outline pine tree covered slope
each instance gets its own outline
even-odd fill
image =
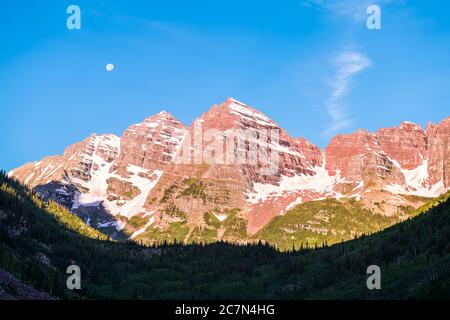
[[[280,250],[285,251],[293,248],[322,246],[324,244],[332,244],[353,239],[365,234],[377,232],[402,221],[413,214],[414,209],[410,207],[399,208],[399,215],[386,216],[372,211],[364,207],[361,202],[354,199],[343,198],[339,200],[330,199],[306,202],[289,210],[284,214],[276,217],[262,229],[254,235],[247,234],[247,221],[238,215],[241,210],[237,208],[220,212],[217,208],[203,214],[204,225],[191,228],[187,222],[187,218],[181,218],[171,223],[164,229],[152,225],[147,227],[143,233],[134,238],[135,241],[145,244],[180,243],[188,244],[195,243],[210,243],[220,241],[239,243],[257,242],[262,240],[275,246]],[[136,228],[145,226],[148,220],[138,217],[133,217],[129,224],[137,223]],[[224,214],[226,217],[222,222],[214,215],[218,213]]]
[[[132,243],[114,243],[55,203],[46,204],[20,184],[1,173],[0,178],[0,268],[38,289],[60,298],[147,299],[276,298],[299,299],[363,299],[450,298],[450,193],[431,202],[416,212],[416,217],[375,234],[321,249],[306,249],[295,252],[280,252],[267,245],[251,245],[239,246],[222,243],[203,245],[165,245],[158,247],[145,247]],[[65,289],[66,267],[73,264],[80,265],[82,273],[82,291],[72,291]],[[366,286],[366,268],[373,264],[379,265],[382,273],[382,290],[369,291]]]
[[[310,247],[329,245],[357,238],[363,235],[378,232],[401,221],[411,213],[405,214],[402,216],[384,216],[373,212],[362,206],[362,204],[354,199],[344,199],[340,200],[332,199],[307,202],[297,206],[287,212],[283,215],[275,218],[266,226],[253,237],[256,239],[261,239],[275,245],[279,250],[288,250],[293,248]]]

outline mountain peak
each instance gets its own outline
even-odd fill
[[[253,108],[248,105],[233,98],[228,98],[223,105],[225,107],[230,111],[230,113],[238,116],[245,119],[254,121],[260,125],[267,126],[273,126],[276,124],[270,118],[260,111]]]
[[[408,121],[404,121],[400,124],[400,128],[402,128],[409,129],[409,128],[418,130],[422,131],[422,126],[413,122]]]
[[[233,103],[234,103],[238,104],[242,106],[249,107],[248,105],[238,100],[231,97],[229,97],[224,103],[224,105],[228,106]]]
[[[157,114],[160,116],[163,117],[174,117],[173,115],[168,112],[164,110],[163,110]]]
[[[204,113],[197,119],[194,122],[201,120],[206,123],[206,127],[212,127],[220,130],[224,130],[237,127],[235,126],[248,127],[251,122],[250,127],[254,128],[259,127],[278,128],[277,124],[263,113],[236,99],[232,98],[228,98],[224,103],[213,105],[208,111]]]
[[[148,117],[141,123],[139,124],[143,124],[147,126],[153,127],[157,126],[160,122],[170,121],[171,122],[181,123],[175,116],[168,112],[164,110],[157,114],[151,115],[153,116]]]

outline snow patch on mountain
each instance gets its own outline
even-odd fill
[[[144,206],[147,199],[148,195],[157,183],[161,177],[164,171],[159,170],[155,170],[152,172],[152,176],[156,176],[156,178],[152,180],[138,176],[137,176],[136,172],[144,172],[141,170],[133,166],[129,166],[128,169],[129,171],[130,169],[134,172],[133,176],[129,179],[132,183],[140,189],[141,193],[131,200],[127,201],[122,205],[117,205],[115,202],[106,200],[104,203],[105,207],[111,214],[115,215],[119,214],[127,217],[131,217],[140,213],[146,213]]]
[[[214,213],[214,216],[221,222],[223,222],[228,216],[229,215],[223,214],[218,214]]]
[[[35,172],[33,172],[25,179],[24,183],[27,185],[30,181],[35,175]]]
[[[357,185],[353,188],[352,192],[363,188],[364,186],[365,185],[363,180],[359,180],[361,181],[357,181]]]
[[[396,184],[392,184],[385,186],[385,190],[395,194],[399,194],[412,195],[424,197],[436,197],[443,193],[446,189],[444,185],[442,178],[440,181],[433,185],[429,187],[420,187],[418,188]]]
[[[74,182],[83,188],[90,190],[86,193],[76,192],[72,210],[78,209],[81,206],[98,206],[106,199],[108,186],[107,181],[110,176],[110,170],[114,162],[108,162],[99,155],[99,150],[108,151],[114,150],[114,148],[119,148],[120,144],[120,138],[116,137],[117,139],[111,139],[111,136],[96,136],[91,139],[92,157],[87,153],[83,155],[83,161],[91,167],[90,172],[91,179],[87,181],[76,178],[73,179]]]
[[[237,115],[246,119],[246,120],[253,121],[263,126],[276,126],[273,121],[262,113],[251,108],[243,103],[238,101],[234,99],[231,99],[230,98],[231,102],[228,107],[230,108],[232,114],[233,114]]]
[[[433,185],[429,185],[428,160],[422,158],[422,164],[411,170],[403,169],[400,165],[396,160],[390,159],[396,167],[398,167],[402,173],[405,179],[405,185],[401,185],[397,183],[388,185],[384,189],[395,194],[402,194],[419,196],[426,197],[437,197],[445,191],[445,187],[442,179],[437,183]]]
[[[256,204],[260,202],[263,202],[270,198],[282,197],[288,194],[304,190],[308,190],[327,195],[339,196],[338,193],[333,190],[335,185],[339,182],[342,182],[339,173],[334,176],[330,176],[324,165],[322,166],[313,168],[315,175],[308,175],[302,174],[300,175],[293,173],[293,176],[288,176],[282,175],[278,185],[257,183],[253,184],[253,192],[247,193],[248,202],[252,204]]]
[[[303,201],[302,197],[297,197],[297,199],[288,205],[286,208],[287,211],[293,208],[297,205],[301,204]]]
[[[414,169],[410,170],[402,169],[401,171],[405,177],[405,181],[407,185],[412,187],[418,189],[422,188],[423,186],[427,181],[429,177],[428,172],[428,160],[423,160],[423,163]]]

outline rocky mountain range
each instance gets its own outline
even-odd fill
[[[111,134],[93,135],[66,148],[62,155],[51,156],[10,171],[8,174],[33,188],[45,199],[52,199],[64,205],[89,224],[117,238],[130,238],[142,241],[173,237],[183,239],[196,237],[213,240],[234,238],[239,241],[240,232],[251,236],[294,207],[306,202],[327,199],[353,199],[375,214],[386,216],[403,216],[405,207],[418,207],[428,198],[438,196],[450,188],[450,116],[438,124],[428,123],[426,130],[416,123],[404,122],[397,127],[379,129],[375,134],[365,130],[334,136],[324,151],[305,139],[292,137],[274,121],[255,109],[233,99],[214,106],[187,127],[170,114],[164,111],[128,128],[121,137]]]

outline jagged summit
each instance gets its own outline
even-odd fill
[[[148,125],[159,123],[162,121],[172,121],[181,123],[175,116],[168,112],[164,110],[163,111],[148,117],[144,119],[142,123]],[[136,124],[138,125],[141,124],[141,123]]]
[[[158,116],[159,116],[163,118],[170,119],[176,119],[176,117],[170,113],[164,110],[160,112],[159,111]]]

